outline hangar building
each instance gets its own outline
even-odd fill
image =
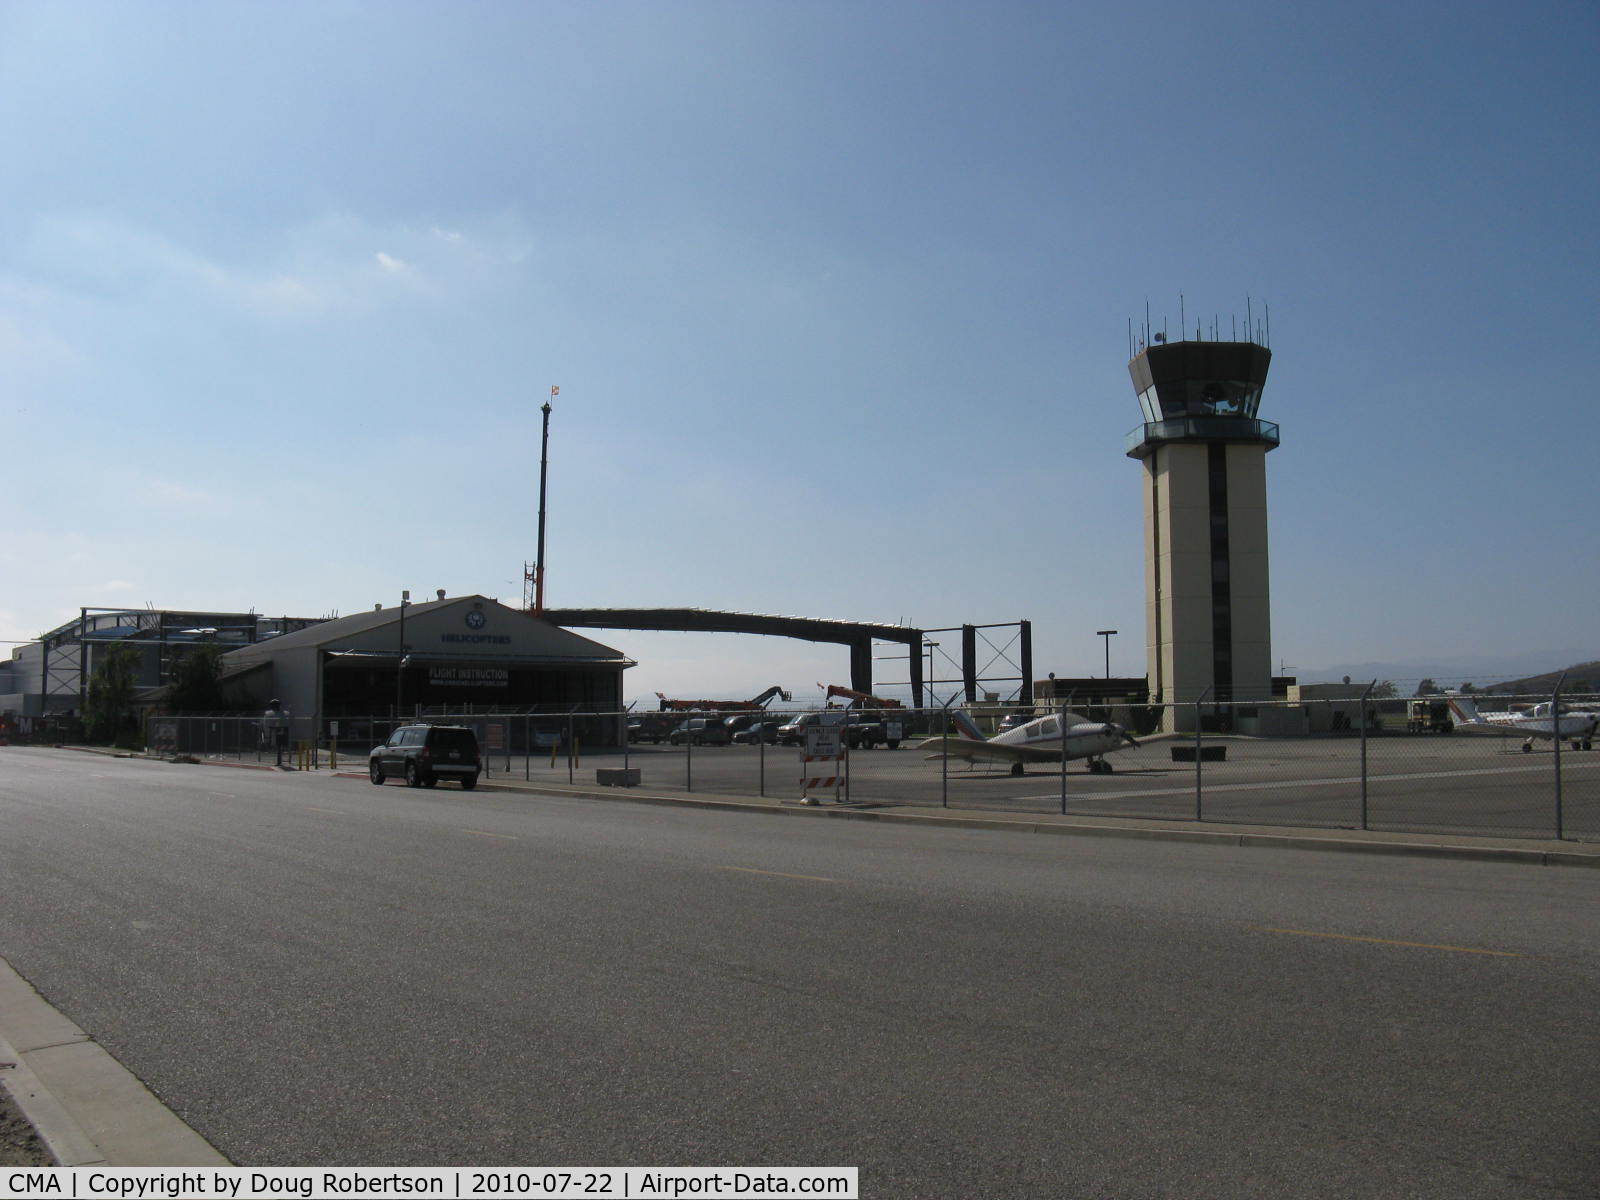
[[[259,709],[276,697],[296,716],[367,717],[432,708],[615,712],[622,706],[622,671],[636,664],[621,652],[483,596],[473,595],[373,610],[330,620],[232,651],[224,656],[222,683],[233,706]]]

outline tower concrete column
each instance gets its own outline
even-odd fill
[[[1146,421],[1127,438],[1127,454],[1143,466],[1146,567],[1146,639],[1151,702],[1186,707],[1166,710],[1164,729],[1193,730],[1195,702],[1204,697],[1227,704],[1271,698],[1270,600],[1268,558],[1265,456],[1279,441],[1278,426],[1255,417],[1270,360],[1270,351],[1252,342],[1196,342],[1159,343],[1145,348],[1130,362],[1130,372]],[[1226,709],[1217,723],[1231,725]]]

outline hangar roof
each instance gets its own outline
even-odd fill
[[[633,662],[620,651],[564,629],[524,611],[480,595],[468,595],[405,605],[405,652],[423,658],[511,659],[580,665],[632,666]],[[400,650],[400,606],[351,614],[233,651],[224,657],[228,668],[236,670],[286,650],[313,649],[393,658]]]

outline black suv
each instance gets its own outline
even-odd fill
[[[403,777],[409,787],[434,787],[442,779],[458,782],[463,789],[470,790],[476,786],[480,770],[480,757],[477,739],[473,729],[461,726],[410,725],[396,728],[385,745],[374,748],[369,755],[369,776],[372,783],[379,786],[391,775]]]
[[[706,745],[728,745],[730,740],[729,733],[719,718],[692,718],[681,723],[668,735],[670,745],[677,746],[686,742],[693,746]]]

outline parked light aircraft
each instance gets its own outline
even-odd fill
[[[1531,752],[1534,740],[1559,738],[1570,741],[1573,749],[1591,750],[1597,728],[1600,724],[1600,713],[1563,709],[1558,716],[1553,714],[1550,702],[1537,704],[1527,711],[1480,714],[1473,700],[1463,694],[1449,693],[1447,699],[1458,729],[1522,734],[1526,738],[1521,748],[1525,752]]]
[[[955,709],[950,715],[961,736],[935,737],[923,741],[917,748],[928,752],[928,759],[947,756],[972,762],[981,761],[1010,762],[1012,775],[1022,776],[1025,763],[1060,763],[1065,760],[1085,759],[1091,773],[1111,773],[1112,767],[1103,756],[1138,742],[1120,725],[1109,722],[1094,722],[1071,711],[1040,717],[987,739],[965,711]]]

